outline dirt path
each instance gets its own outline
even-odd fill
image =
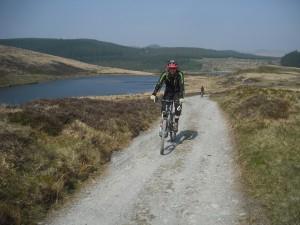
[[[114,155],[105,175],[88,187],[83,189],[69,206],[52,216],[45,224],[58,225],[100,225],[109,225],[156,224],[185,225],[189,224],[206,225],[230,225],[237,224],[246,215],[242,199],[237,182],[237,173],[234,166],[232,149],[224,119],[216,103],[206,98],[194,97],[186,98],[179,128],[180,129],[176,146],[169,144],[167,154],[162,157],[159,153],[158,123],[152,129],[136,138],[128,148]]]

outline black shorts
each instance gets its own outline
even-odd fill
[[[179,116],[181,115],[182,105],[179,101],[180,97],[179,98],[179,93],[164,93],[163,98],[165,100],[174,100],[175,112],[175,116]],[[166,102],[162,102],[161,112],[163,112],[165,109]]]

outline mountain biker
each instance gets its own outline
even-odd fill
[[[151,96],[150,95],[151,100],[155,101],[157,92],[158,92],[164,83],[165,83],[165,89],[163,97],[164,100],[174,100],[175,110],[175,118],[174,131],[177,132],[178,130],[178,123],[182,108],[182,104],[184,100],[184,74],[178,69],[178,65],[174,60],[170,60],[167,65],[166,67],[166,71],[161,74],[159,79]],[[167,115],[164,113],[165,107],[166,102],[162,102],[161,112],[163,113],[163,117]]]
[[[202,84],[201,89],[201,97],[205,96],[204,95],[204,88]]]

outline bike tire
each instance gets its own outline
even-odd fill
[[[175,141],[176,133],[174,130],[174,124],[175,122],[173,118],[174,118],[174,114],[171,114],[168,121],[169,123],[169,128],[170,132],[169,130],[170,138],[171,142],[174,142]]]
[[[168,122],[164,119],[162,124],[161,137],[161,143],[160,150],[160,154],[163,155],[164,151],[165,138],[166,128],[166,122]]]

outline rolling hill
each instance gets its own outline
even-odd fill
[[[299,53],[296,49],[296,51],[291,52],[287,54],[281,58],[281,65],[286,66],[292,67],[296,67],[300,68],[300,51]]]
[[[0,45],[0,86],[9,86],[17,84],[23,84],[62,78],[78,76],[82,76],[96,74],[147,74],[146,72],[142,72],[101,66],[89,64],[83,62],[51,55],[18,48]]]
[[[265,57],[241,53],[229,50],[221,51],[201,48],[181,47],[163,47],[157,46],[154,48],[150,46],[143,48],[131,47],[114,44],[112,43],[89,39],[56,39],[34,38],[19,38],[17,39],[0,39],[0,44],[22,48],[45,53],[99,65],[104,66],[108,66],[136,70],[151,71],[156,72],[162,69],[162,64],[169,59],[174,58],[179,62],[183,70],[199,71],[201,68],[201,63],[199,63],[199,59],[204,58],[226,58],[230,57],[246,59],[269,59]]]

